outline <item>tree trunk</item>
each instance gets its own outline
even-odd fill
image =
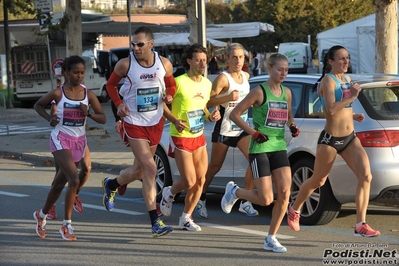
[[[66,55],[69,56],[73,55],[77,55],[82,56],[82,27],[81,4],[81,0],[67,0],[66,3],[66,13],[64,18],[67,20],[65,31],[66,35]]]
[[[197,43],[198,41],[198,21],[196,9],[197,8],[196,1],[197,0],[187,0],[187,4],[186,8],[187,14],[187,18],[189,22],[190,26],[190,34],[189,38],[190,44]]]
[[[397,74],[398,68],[398,25],[397,4],[397,0],[375,0],[376,11],[375,26],[376,38],[375,36],[376,48],[376,72],[379,73],[393,74]]]

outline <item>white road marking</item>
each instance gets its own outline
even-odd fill
[[[115,213],[120,213],[134,215],[142,215],[146,213],[131,211],[120,209],[115,208],[111,211]],[[106,209],[102,206],[95,205],[89,204],[83,204],[83,207],[86,208],[94,209],[98,210],[102,210],[106,211]]]
[[[254,230],[247,229],[230,226],[224,226],[216,224],[208,223],[198,223],[198,225],[203,226],[216,228],[226,230],[233,231],[250,234],[258,235],[262,236],[266,236],[267,234],[266,232]],[[279,239],[292,239],[297,237],[286,235],[276,234],[276,237]]]
[[[14,193],[2,191],[0,191],[0,195],[3,195],[15,197],[29,197],[29,195],[23,194]]]

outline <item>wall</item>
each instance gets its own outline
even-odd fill
[[[155,14],[131,14],[131,22],[138,22],[158,24],[175,24],[186,23],[187,21],[186,15],[177,15],[165,14],[161,15]],[[112,48],[121,47],[125,47],[129,46],[128,28],[126,31],[126,36],[116,37],[111,36],[107,37],[108,36],[103,36],[99,38],[100,42],[98,49],[101,50],[109,50]],[[111,20],[118,22],[127,22],[128,20],[127,15],[110,15]],[[134,31],[132,28],[132,35]]]

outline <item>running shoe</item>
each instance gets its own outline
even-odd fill
[[[242,201],[240,204],[239,211],[246,214],[248,216],[258,216],[259,214],[259,212],[252,206],[251,202],[247,201],[243,203]]]
[[[180,229],[184,229],[190,231],[200,231],[202,230],[200,226],[195,223],[194,222],[191,218],[192,217],[185,219],[187,218],[180,217],[179,220],[179,227]]]
[[[208,214],[206,206],[206,200],[202,201],[203,200],[199,200],[196,206],[195,210],[198,215],[202,218],[207,218],[208,216]]]
[[[161,209],[160,210],[160,206],[157,202],[156,207],[156,209],[158,216],[159,217],[163,215]]]
[[[173,231],[173,228],[169,226],[166,226],[163,221],[159,218],[157,219],[156,219],[154,224],[152,227],[152,236],[155,237],[159,237],[167,234]]]
[[[272,251],[278,253],[283,253],[287,252],[287,249],[279,243],[277,239],[269,237],[271,238],[266,237],[264,243],[264,250]]]
[[[55,205],[53,205],[51,209],[49,211],[47,215],[47,219],[51,220],[55,220],[57,219],[56,208],[55,210]]]
[[[355,228],[354,232],[354,236],[370,237],[374,237],[379,236],[381,235],[380,231],[375,230],[371,228],[368,224],[364,223],[363,224]]]
[[[118,190],[118,194],[121,196],[124,195],[127,189],[127,184],[119,186],[117,190]]]
[[[82,202],[78,196],[79,195],[77,195],[74,202],[73,207],[74,210],[79,213],[83,213],[83,207]]]
[[[160,203],[160,209],[163,215],[166,216],[170,216],[174,199],[175,198],[171,195],[170,190],[171,186],[163,188],[162,193],[162,199]],[[169,197],[165,197],[165,196],[168,190],[169,192]]]
[[[127,184],[123,185],[122,185],[117,188],[118,192],[119,195],[121,196],[125,194],[127,188]],[[119,175],[121,175],[124,170],[121,170]]]
[[[228,182],[225,189],[225,193],[221,201],[221,207],[224,212],[228,214],[229,213],[230,213],[232,208],[238,199],[235,195],[235,193],[238,188],[238,187],[233,181],[229,181],[231,182]]]
[[[40,210],[38,210],[33,213],[34,220],[35,219],[37,224],[36,225],[36,231],[37,235],[41,238],[45,238],[46,236],[46,227],[45,229],[46,224],[46,220],[44,217],[43,220],[40,216]]]
[[[68,224],[65,226],[64,224],[59,231],[61,235],[64,240],[73,241],[77,240],[75,236],[73,230],[75,229],[70,225],[72,224]]]
[[[104,191],[103,202],[103,206],[107,209],[105,210],[111,211],[114,207],[114,198],[117,190],[113,190],[113,191],[108,188],[108,182],[112,180],[112,179],[108,177],[103,179],[102,184]]]
[[[291,203],[288,208],[287,213],[287,221],[290,228],[295,231],[299,231],[300,229],[299,221],[300,217],[300,213],[296,212],[292,207],[292,203]]]

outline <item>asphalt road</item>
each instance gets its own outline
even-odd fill
[[[111,212],[106,211],[102,205],[102,193],[101,180],[106,176],[114,176],[116,172],[93,172],[80,195],[84,205],[83,214],[73,213],[73,224],[78,241],[73,242],[63,241],[58,232],[63,217],[64,193],[57,203],[58,220],[48,220],[47,237],[41,240],[35,233],[35,222],[32,216],[33,211],[43,206],[54,172],[54,168],[37,161],[29,162],[3,156],[0,160],[0,265],[157,265],[327,265],[322,262],[324,252],[343,252],[367,250],[373,254],[377,252],[377,262],[382,261],[380,250],[385,252],[392,263],[398,263],[397,258],[389,257],[399,249],[399,211],[397,206],[371,205],[367,221],[382,232],[382,237],[369,239],[352,236],[355,217],[353,205],[344,206],[339,216],[330,224],[322,226],[303,226],[300,232],[295,233],[287,225],[285,220],[279,232],[278,239],[289,251],[283,255],[263,250],[263,243],[270,221],[271,207],[257,207],[260,212],[259,217],[248,217],[238,212],[236,205],[230,215],[224,214],[220,208],[221,195],[213,195],[208,199],[209,219],[202,219],[193,214],[195,221],[202,226],[202,232],[186,232],[178,229],[178,219],[184,206],[181,198],[174,205],[171,217],[165,217],[165,223],[174,226],[175,231],[168,235],[160,238],[152,238],[149,224],[149,220],[142,196],[139,182],[131,184],[123,197],[116,196],[116,209]]]
[[[263,250],[263,242],[269,227],[272,207],[256,207],[261,214],[257,217],[248,217],[238,212],[238,203],[230,215],[224,214],[220,208],[221,195],[210,195],[207,199],[209,218],[203,220],[194,213],[193,218],[202,228],[202,232],[186,232],[178,229],[178,219],[183,209],[183,198],[178,199],[174,204],[171,217],[165,217],[165,223],[174,227],[175,231],[168,235],[160,238],[152,238],[149,219],[142,196],[140,182],[132,183],[123,197],[117,196],[115,209],[111,212],[106,211],[102,205],[102,193],[101,180],[106,176],[115,176],[118,172],[94,170],[80,194],[85,209],[82,214],[73,213],[73,224],[78,241],[73,242],[63,241],[58,232],[63,218],[64,194],[62,194],[57,204],[58,220],[48,220],[47,237],[41,240],[35,233],[35,222],[32,215],[35,210],[42,207],[54,175],[54,168],[41,161],[25,161],[0,155],[0,265],[14,266],[29,265],[226,265],[333,265],[332,259],[337,259],[336,265],[363,265],[378,265],[386,261],[386,265],[399,265],[397,254],[399,250],[399,211],[398,202],[374,203],[369,206],[367,222],[382,232],[382,236],[377,238],[361,238],[352,236],[355,219],[354,204],[344,205],[338,217],[329,224],[321,226],[302,226],[300,232],[293,232],[284,220],[277,237],[288,250],[284,255]],[[14,119],[11,124],[16,127],[32,124],[39,127],[49,125],[43,118]],[[107,131],[113,130],[114,122],[109,103],[103,105],[108,121],[103,127]]]

